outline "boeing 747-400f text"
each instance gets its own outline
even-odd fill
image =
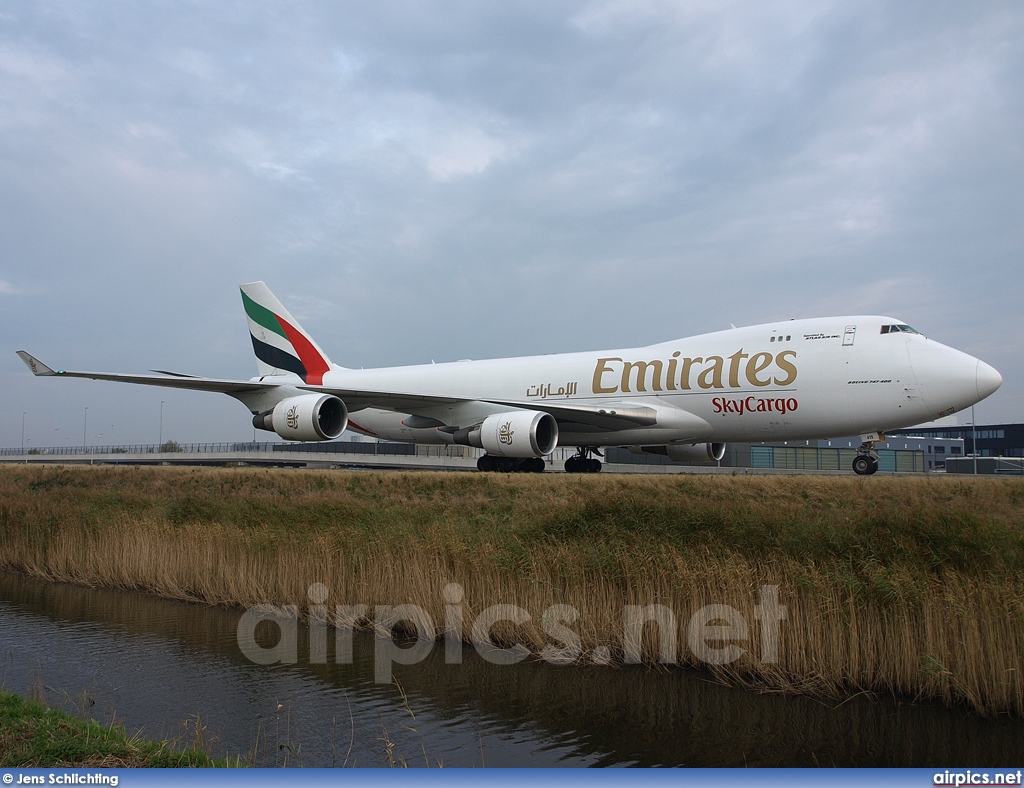
[[[36,375],[85,378],[225,393],[240,401],[253,413],[253,425],[295,442],[336,440],[348,427],[375,438],[421,443],[466,445],[486,450],[477,466],[484,471],[544,471],[544,457],[561,444],[579,448],[564,465],[568,472],[599,472],[599,447],[623,446],[685,462],[720,460],[727,442],[797,440],[859,435],[863,441],[852,464],[856,474],[872,474],[878,469],[874,446],[888,430],[912,426],[968,408],[996,391],[1003,381],[997,371],[983,361],[929,339],[896,318],[866,315],[795,320],[720,331],[638,348],[374,369],[349,369],[335,365],[261,281],[240,287],[260,375],[247,381],[213,379],[163,372],[153,375],[55,371],[22,350],[19,355]]]

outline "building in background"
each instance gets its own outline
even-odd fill
[[[849,471],[861,441],[858,437],[824,440],[728,444],[720,467],[797,470]],[[879,456],[879,472],[923,472],[943,470],[946,457],[964,456],[965,452],[963,440],[958,438],[897,436],[875,446]],[[678,465],[667,457],[648,454],[636,454],[625,449],[609,448],[606,452],[606,462],[625,464]]]
[[[995,425],[977,425],[975,433],[975,427],[970,425],[957,425],[918,427],[893,431],[888,435],[933,437],[940,438],[958,438],[964,441],[964,455],[976,454],[981,457],[1024,457],[1024,424],[999,424]]]

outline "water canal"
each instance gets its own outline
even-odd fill
[[[965,710],[862,694],[844,702],[758,693],[716,684],[703,672],[679,669],[563,667],[531,662],[508,666],[490,664],[467,647],[461,666],[446,664],[440,645],[419,665],[394,667],[398,684],[374,684],[374,636],[355,635],[352,664],[309,664],[308,657],[293,665],[259,666],[244,659],[235,639],[241,610],[171,602],[142,593],[93,589],[40,581],[0,571],[0,641],[3,687],[26,696],[41,693],[49,705],[88,714],[107,724],[112,718],[148,738],[194,741],[198,720],[204,742],[217,755],[243,754],[259,766],[388,766],[392,760],[415,766],[620,766],[985,766],[1018,761],[1024,739],[1024,722],[1006,719],[984,720]]]

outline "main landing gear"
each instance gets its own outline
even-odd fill
[[[876,433],[868,436],[864,436],[864,442],[857,448],[857,454],[852,463],[852,469],[858,475],[870,475],[877,472],[879,460],[878,455],[874,448],[875,443],[884,441],[884,435]]]
[[[597,449],[586,447],[578,447],[577,454],[567,459],[564,466],[567,473],[597,473],[601,471],[603,467],[601,461],[590,456],[592,453],[603,457]]]
[[[505,473],[522,472],[541,473],[545,471],[545,460],[540,457],[522,459],[496,456],[485,454],[478,459],[477,466],[478,470],[485,472],[498,472]]]

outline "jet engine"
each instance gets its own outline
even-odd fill
[[[721,460],[725,453],[726,443],[701,443],[697,444],[675,444],[656,446],[629,447],[635,453],[644,453],[664,455],[677,462],[712,462]]]
[[[522,458],[541,457],[551,453],[557,445],[558,437],[557,421],[550,414],[533,411],[515,411],[488,416],[480,425],[459,430],[453,434],[453,442],[485,449],[491,456]]]
[[[284,439],[295,441],[323,441],[337,439],[346,429],[348,421],[348,410],[343,401],[336,396],[321,394],[308,394],[284,399],[271,410],[254,416],[253,424],[256,428],[275,432]]]

